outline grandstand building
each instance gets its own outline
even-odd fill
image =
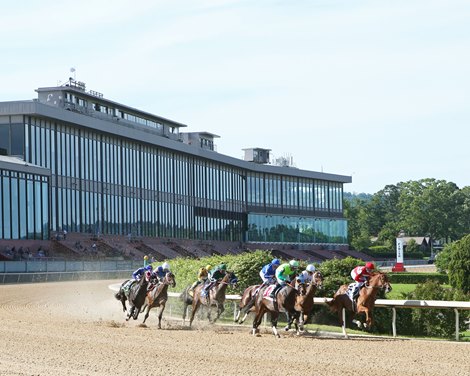
[[[213,140],[219,136],[206,132],[184,132],[186,125],[106,99],[100,93],[87,89],[84,83],[71,79],[63,86],[39,88],[36,100],[0,102],[0,239],[13,244],[17,240],[44,240],[57,239],[57,234],[83,234],[84,238],[113,236],[150,243],[156,239],[185,244],[211,242],[229,242],[240,247],[294,249],[311,248],[336,250],[347,249],[347,222],[343,217],[343,184],[351,182],[351,177],[269,164],[269,149],[256,148],[246,149],[244,161],[217,152]]]

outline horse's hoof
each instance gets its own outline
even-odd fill
[[[286,331],[289,331],[291,329],[289,328],[291,327],[288,326],[284,327],[285,332]]]

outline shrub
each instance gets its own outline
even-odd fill
[[[449,268],[448,272],[449,276],[449,281],[452,286],[460,290],[465,293],[470,293],[470,235],[467,235],[455,243],[452,249],[450,256]]]
[[[393,286],[393,283],[408,284],[413,284],[424,283],[429,280],[438,282],[442,284],[448,284],[448,277],[446,274],[436,273],[418,273],[407,272],[403,273],[392,273],[388,274],[390,279]]]
[[[404,334],[431,336],[450,338],[455,335],[455,317],[453,309],[412,309],[410,310],[400,309],[398,315],[400,319],[400,327]],[[470,300],[470,297],[457,290],[444,288],[438,283],[434,281],[429,281],[417,285],[416,289],[412,293],[404,294],[404,299],[419,300],[438,300],[451,301],[456,299],[461,300]],[[459,332],[465,330],[464,318],[459,321]],[[467,311],[464,315],[468,317]]]

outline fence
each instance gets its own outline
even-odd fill
[[[399,308],[433,309],[453,309],[455,313],[455,337],[458,342],[459,338],[459,327],[460,319],[459,310],[470,310],[470,302],[456,301],[442,301],[420,300],[396,300],[378,299],[375,303],[375,307],[386,307],[392,309],[392,329],[393,337],[397,337],[396,314],[396,309]],[[314,305],[326,305],[326,302],[331,300],[331,298],[321,297],[314,297]],[[225,299],[232,302],[232,304],[240,300],[242,296],[236,295],[227,295]],[[169,292],[169,296],[173,297],[177,297],[181,294]],[[345,323],[345,311],[343,308],[343,320]],[[343,327],[343,333],[347,338],[347,335]],[[112,285],[109,287],[113,289],[116,287]]]
[[[48,282],[82,280],[128,278],[133,271],[142,266],[142,262],[138,261],[120,260],[92,261],[71,261],[62,260],[58,261],[0,261],[0,283],[4,284],[9,283],[25,283]]]

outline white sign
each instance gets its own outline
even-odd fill
[[[396,238],[396,262],[399,263],[403,264],[403,248],[404,240],[401,238]]]

